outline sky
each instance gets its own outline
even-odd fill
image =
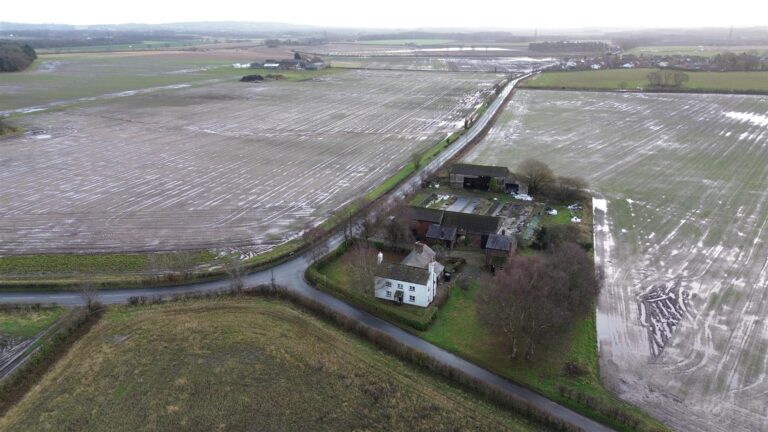
[[[160,23],[204,21],[236,21],[275,22],[333,27],[359,27],[408,29],[431,28],[555,29],[593,27],[608,28],[711,27],[738,27],[755,26],[768,27],[768,0],[737,0],[721,1],[693,0],[549,0],[545,1],[481,0],[459,2],[427,0],[390,0],[373,2],[340,0],[311,0],[271,1],[219,0],[212,2],[199,2],[171,0],[134,0],[123,2],[113,2],[101,0],[38,0],[32,3],[13,2],[2,7],[0,21],[30,23],[91,24]]]

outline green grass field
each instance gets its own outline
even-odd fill
[[[153,255],[161,260],[165,257],[172,258],[176,255],[170,253],[153,254],[63,254],[8,256],[0,257],[0,278],[11,276],[60,275],[83,274],[120,274],[148,272],[154,270],[164,270],[153,268]],[[196,251],[188,253],[190,264],[195,265],[211,262],[217,257],[215,253],[208,251]]]
[[[644,55],[648,56],[653,55],[685,55],[711,57],[726,52],[732,52],[736,53],[749,52],[764,53],[768,52],[768,46],[753,46],[749,45],[743,46],[707,46],[685,45],[679,45],[677,46],[642,46],[627,50],[625,54]]]
[[[35,310],[29,308],[16,310],[14,309],[0,310],[0,339],[4,336],[31,338],[41,331],[48,327],[65,313],[66,309],[59,307],[53,307],[51,308],[42,308]]]
[[[28,394],[0,420],[0,430],[67,430],[90,431],[176,430],[199,431],[222,430],[405,430],[506,430],[519,431],[540,430],[504,410],[400,360],[283,302],[252,299],[210,300],[152,306],[114,308],[58,362]]]
[[[622,89],[634,90],[639,88],[647,89],[650,85],[647,75],[656,69],[614,69],[608,70],[561,72],[547,72],[540,74],[534,78],[521,83],[521,87],[534,88],[615,90]],[[679,90],[734,93],[745,92],[768,92],[768,72],[686,72],[690,78]]]

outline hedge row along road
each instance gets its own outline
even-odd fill
[[[304,274],[311,262],[311,253],[307,252],[275,267],[245,276],[243,282],[247,287],[274,282],[300,295],[317,302],[333,310],[390,336],[409,347],[424,353],[433,359],[513,396],[524,400],[550,415],[587,431],[611,431],[611,429],[548,399],[535,392],[511,382],[401,329],[314,288],[305,281]],[[528,76],[522,76],[511,81],[472,128],[444,152],[393,191],[389,197],[389,201],[401,198],[420,185],[421,176],[431,174],[484,132],[496,113],[504,104],[517,82]],[[108,304],[127,303],[130,297],[144,296],[148,298],[188,293],[227,290],[230,286],[229,279],[167,288],[113,290],[99,294],[99,301]],[[0,303],[55,303],[67,306],[75,306],[83,303],[83,298],[77,293],[65,292],[27,293],[0,293]],[[332,251],[343,242],[343,234],[338,233],[327,240],[327,245]]]

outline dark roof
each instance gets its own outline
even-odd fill
[[[413,213],[413,219],[420,221],[436,223],[441,223],[443,218],[443,210],[426,208],[424,207],[410,206]]]
[[[497,250],[507,252],[511,251],[515,242],[514,238],[507,236],[496,234],[491,234],[488,239],[485,247],[486,249]]]
[[[440,240],[447,240],[452,241],[456,239],[457,229],[454,227],[447,227],[437,224],[432,223],[430,226],[426,234],[426,238]]]
[[[384,262],[377,267],[375,275],[379,277],[406,282],[416,283],[422,285],[426,284],[429,278],[429,270],[425,268],[414,267],[397,263],[390,263]]]
[[[450,169],[451,174],[456,174],[472,176],[501,177],[506,177],[510,175],[510,171],[507,167],[478,165],[470,164],[454,164]]]
[[[442,225],[459,229],[463,229],[471,233],[489,234],[497,232],[501,222],[499,217],[490,216],[456,212],[445,211]]]

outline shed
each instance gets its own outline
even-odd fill
[[[501,264],[505,263],[516,248],[516,241],[513,237],[497,234],[489,235],[485,245],[486,265],[490,266],[493,264]]]
[[[433,223],[429,227],[426,234],[426,241],[430,244],[440,244],[448,248],[452,248],[457,236],[457,229],[454,227],[448,227]]]

